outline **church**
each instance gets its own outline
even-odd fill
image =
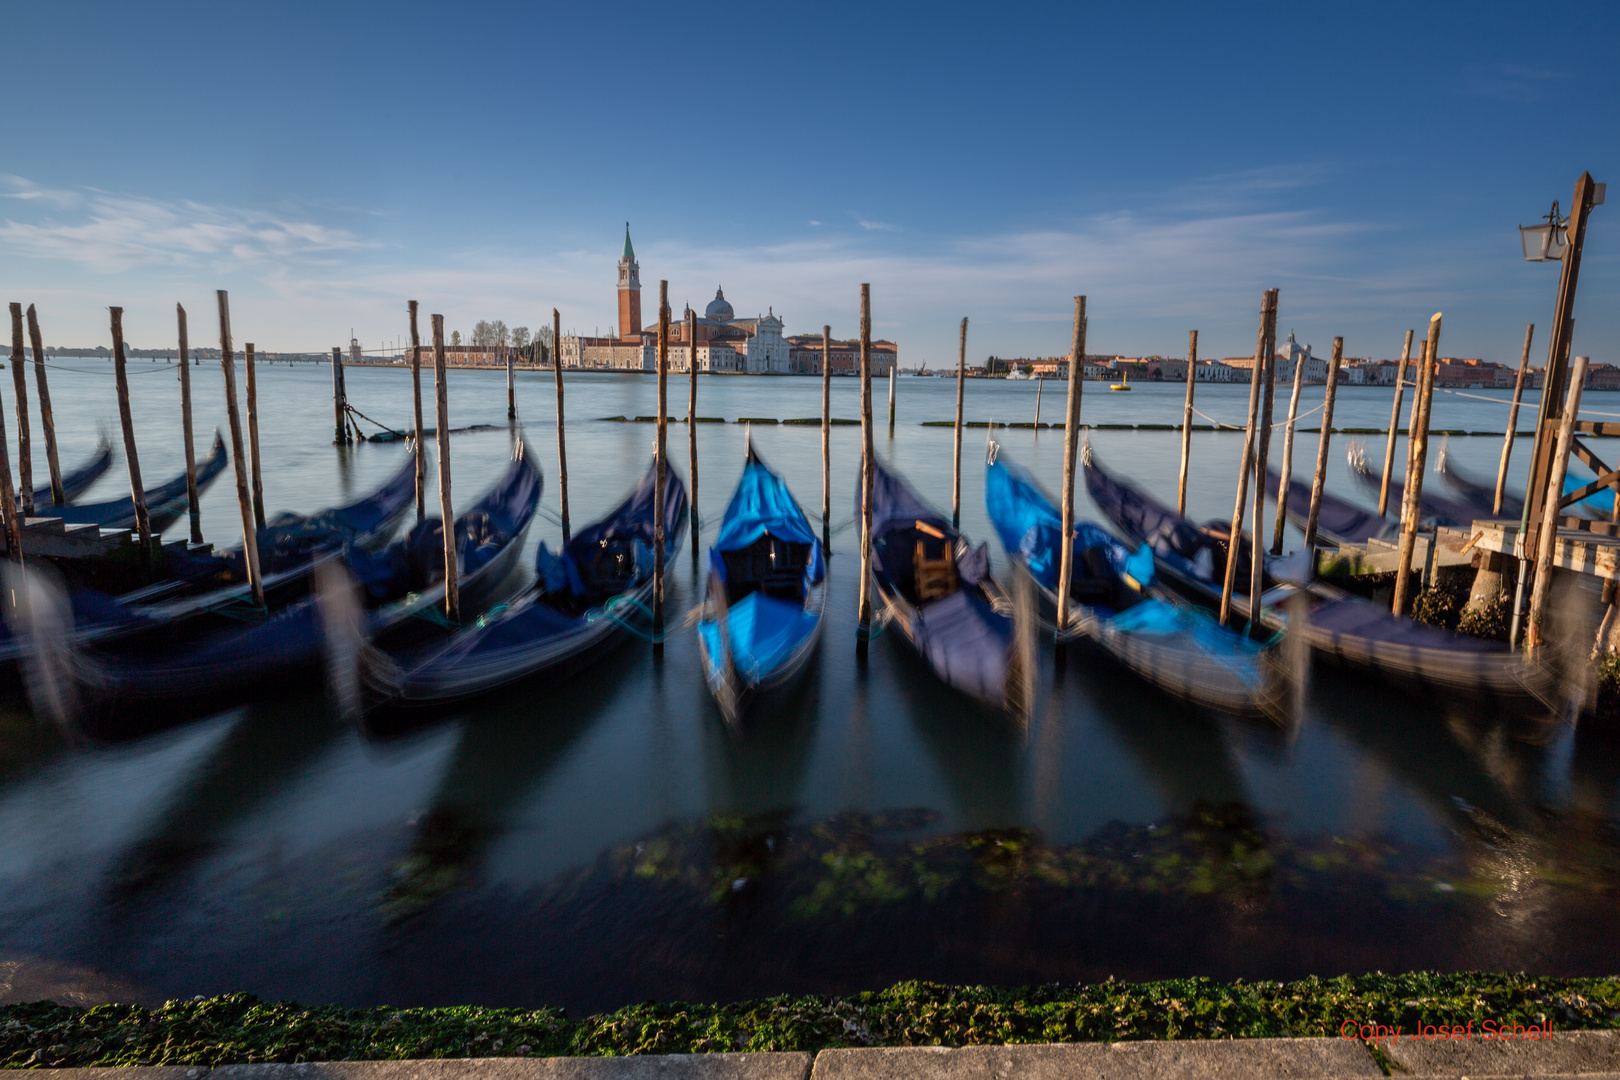
[[[767,374],[790,373],[790,347],[783,335],[783,320],[769,308],[767,314],[739,319],[720,288],[695,322],[696,361],[699,372]],[[657,336],[656,313],[651,327],[643,327],[639,270],[627,224],[623,252],[618,264],[619,334],[615,337],[563,336],[560,351],[565,368],[612,370],[655,371],[657,362]],[[691,313],[690,307],[678,317],[672,313],[669,346],[669,370],[687,372],[691,349],[687,339],[686,315]]]

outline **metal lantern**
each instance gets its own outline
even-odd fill
[[[1568,221],[1561,218],[1559,204],[1555,199],[1547,217],[1541,225],[1519,227],[1525,260],[1537,262],[1561,261],[1567,244]]]

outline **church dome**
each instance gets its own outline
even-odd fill
[[[723,290],[717,287],[716,298],[709,303],[704,312],[705,317],[719,321],[729,321],[735,316],[732,306],[724,299]]]

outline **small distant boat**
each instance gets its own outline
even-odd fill
[[[737,724],[751,709],[761,707],[791,689],[800,679],[819,641],[827,603],[825,556],[820,542],[784,481],[766,466],[749,442],[742,476],[725,512],[717,541],[709,550],[708,596],[701,609],[697,632],[706,683],[728,722]]]
[[[1122,374],[1123,381],[1119,383],[1111,384],[1109,388],[1112,391],[1129,391],[1132,389],[1128,381],[1128,371],[1123,371]]]
[[[1144,542],[1134,552],[1094,523],[1075,521],[1071,570],[1072,634],[1094,644],[1128,670],[1176,699],[1239,715],[1267,714],[1280,719],[1290,683],[1284,667],[1271,659],[1276,650],[1221,626],[1205,612],[1149,591],[1154,581],[1154,550]],[[1007,553],[1030,573],[1048,610],[1056,609],[1061,561],[1061,517],[1056,506],[1024,467],[992,458],[986,469],[986,509]]]
[[[1005,613],[1007,597],[989,573],[988,544],[972,547],[950,520],[926,504],[895,472],[874,461],[872,564],[878,613],[886,626],[899,632],[947,685],[989,707],[1023,713],[1030,705],[1021,699],[1024,681],[1013,618]],[[862,511],[860,484],[854,500],[857,519]]]
[[[555,553],[542,542],[537,554],[534,586],[506,604],[501,613],[467,624],[446,640],[392,655],[369,645],[328,654],[336,663],[359,663],[359,680],[335,672],[334,685],[361,688],[362,699],[345,701],[351,711],[378,707],[413,708],[441,706],[487,694],[537,676],[557,677],[582,669],[622,643],[631,634],[630,621],[650,603],[654,581],[656,463],[627,498],[603,518],[577,532]],[[664,514],[666,559],[679,549],[686,527],[689,506],[683,482],[666,462]]]

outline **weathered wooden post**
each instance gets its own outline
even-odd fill
[[[1044,383],[1044,376],[1037,376],[1037,396],[1033,429],[1038,436],[1042,404],[1042,395]]]
[[[344,383],[342,352],[341,347],[333,347],[332,352],[333,397],[334,405],[334,445],[349,444],[346,399],[346,389]]]
[[[508,421],[514,421],[518,418],[515,402],[514,350],[503,347],[505,352],[505,360],[508,403]]]
[[[254,344],[250,342],[244,345],[244,363],[246,387],[246,408],[249,448],[251,456],[251,492],[255,527],[262,530],[265,526],[265,519],[262,478],[262,466],[259,439]]]
[[[558,445],[558,465],[561,526],[564,544],[571,538],[569,519],[568,478],[566,451],[564,407],[563,364],[560,333],[560,314],[554,307],[552,347],[556,397],[556,421]]]
[[[1264,292],[1258,331],[1248,406],[1245,438],[1240,463],[1237,492],[1229,535],[1219,620],[1223,626],[1229,621],[1242,533],[1243,516],[1247,505],[1249,475],[1253,462],[1255,431],[1258,416],[1264,355],[1268,347],[1268,337],[1277,302],[1277,289]]]
[[[418,523],[425,518],[425,490],[426,478],[423,409],[420,375],[421,361],[421,346],[418,328],[418,301],[412,299],[408,304],[411,345],[411,370],[413,393],[416,514]]]
[[[1535,554],[1534,573],[1526,631],[1526,651],[1533,655],[1542,644],[1544,614],[1550,588],[1567,464],[1589,361],[1589,357],[1577,356],[1571,369],[1563,414],[1559,421],[1556,446],[1551,461],[1541,514],[1542,525]]]
[[[891,361],[889,372],[888,403],[888,434],[891,439],[894,435],[896,419],[896,365]]]
[[[688,427],[689,431],[689,468],[691,543],[692,555],[695,563],[699,556],[699,518],[697,510],[699,472],[697,437],[697,367],[696,312],[688,309],[686,316],[686,331],[688,350],[689,388]]]
[[[1411,562],[1421,518],[1421,493],[1426,465],[1428,432],[1432,405],[1432,396],[1442,318],[1441,313],[1436,313],[1430,320],[1428,336],[1422,351],[1417,418],[1409,437],[1413,447],[1412,458],[1403,501],[1401,542],[1392,607],[1393,615],[1403,615],[1410,588]]]
[[[1298,407],[1303,384],[1305,364],[1305,354],[1300,354],[1294,361],[1293,383],[1285,429],[1282,459],[1280,465],[1281,476],[1277,496],[1277,505],[1271,554],[1280,557],[1282,551],[1291,474],[1294,439]],[[1323,420],[1321,443],[1326,443],[1328,434],[1327,421]]]
[[[968,317],[963,317],[960,328],[959,345],[959,360],[957,376],[953,461],[953,500],[952,505],[953,527],[960,527],[961,479],[961,461],[964,419],[965,353]]]
[[[657,354],[657,411],[655,453],[654,523],[654,575],[652,632],[654,653],[662,653],[664,631],[665,553],[666,545],[664,507],[666,484],[667,440],[667,391],[668,351],[671,314],[667,296],[667,280],[660,280]]]
[[[60,469],[52,406],[45,366],[45,356],[35,306],[31,303],[27,309],[27,321],[34,361],[35,378],[40,405],[42,425],[45,438],[53,504],[60,506],[65,502]]]
[[[1321,417],[1319,442],[1305,533],[1305,549],[1310,560],[1310,571],[1314,576],[1315,568],[1314,549],[1320,510],[1324,492],[1336,394],[1337,378],[1342,363],[1343,351],[1343,337],[1335,337],[1330,360]]]
[[[204,543],[200,523],[200,495],[197,485],[192,413],[187,316],[182,304],[176,303],[180,369],[181,405],[184,455],[185,455],[190,538],[192,544],[199,545]]]
[[[1504,498],[1505,483],[1514,441],[1516,437],[1517,420],[1523,391],[1527,376],[1530,351],[1534,330],[1534,323],[1527,325],[1503,444],[1493,502],[1493,515],[1501,515]],[[1620,509],[1619,501],[1616,509]]]
[[[439,496],[444,548],[445,615],[451,623],[459,623],[459,564],[457,558],[449,447],[449,429],[446,360],[442,314],[433,314],[431,318],[433,351]]]
[[[12,347],[10,363],[14,389],[16,418],[18,426],[18,461],[20,497],[23,519],[33,515],[34,507],[31,462],[31,429],[29,420],[22,310],[20,303],[9,304],[12,326]]]
[[[113,357],[118,405],[124,445],[128,467],[137,532],[142,550],[142,562],[149,570],[152,563],[150,518],[145,501],[129,399],[125,355],[121,321],[123,308],[110,307]]]
[[[255,606],[263,608],[265,603],[257,543],[257,533],[252,511],[248,477],[244,455],[244,443],[238,407],[227,290],[217,290],[217,297],[220,326],[221,356],[228,424],[231,437],[232,460],[243,527],[245,553],[252,599]]]
[[[1274,311],[1271,333],[1268,338],[1265,360],[1266,367],[1260,419],[1257,429],[1256,455],[1254,469],[1254,500],[1251,545],[1250,620],[1258,619],[1260,609],[1260,598],[1263,592],[1265,548],[1263,544],[1267,467],[1274,406],[1276,342]]]
[[[1404,391],[1404,386],[1414,333],[1410,328],[1405,335],[1400,361],[1398,362],[1394,394],[1384,457],[1378,509],[1379,516],[1383,517],[1387,511],[1389,487],[1393,464],[1393,455],[1397,433],[1398,416]],[[1410,440],[1410,421],[1408,431]],[[1410,454],[1410,442],[1407,449]]]
[[[1061,495],[1061,551],[1056,614],[1056,623],[1060,650],[1062,646],[1061,635],[1067,630],[1073,569],[1074,500],[1075,464],[1079,441],[1079,423],[1082,402],[1084,361],[1087,331],[1087,297],[1075,296],[1069,367],[1069,379],[1064,430],[1063,483]]]
[[[1186,495],[1189,470],[1191,425],[1196,377],[1198,330],[1191,330],[1189,336],[1186,388],[1178,490],[1177,514],[1185,516]]]
[[[875,479],[875,464],[872,424],[870,341],[870,284],[864,282],[860,287],[860,360],[862,444],[861,515],[861,572],[858,595],[858,619],[857,648],[858,656],[865,657],[871,630],[871,588],[873,507],[872,502]]]
[[[823,542],[824,554],[829,554],[830,542],[830,482],[831,478],[830,457],[830,325],[824,325],[822,337],[822,467],[823,493],[821,514],[823,525]]]
[[[20,565],[23,561],[22,546],[22,535],[24,526],[12,479],[8,441],[5,426],[3,407],[0,407],[0,511],[6,523],[10,552]]]

